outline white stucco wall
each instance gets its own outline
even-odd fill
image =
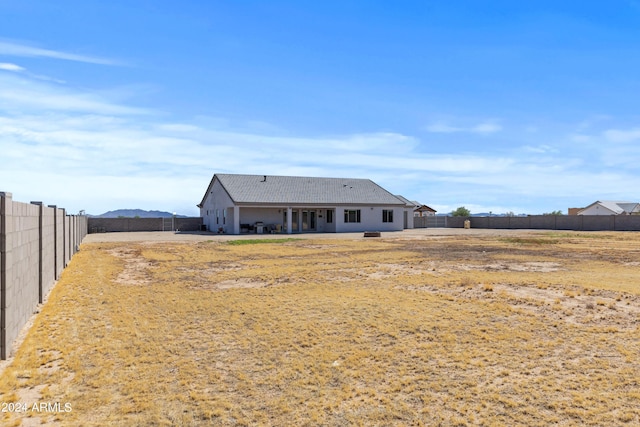
[[[349,232],[372,231],[399,231],[403,230],[403,215],[404,209],[399,207],[340,207],[336,209],[335,219],[336,225],[336,232]],[[361,211],[361,223],[344,223],[344,210],[357,210]],[[383,222],[382,210],[393,210],[393,222]]]
[[[407,219],[406,224],[406,228],[409,229],[415,228],[414,227],[413,212],[413,208],[405,208],[404,210],[403,217],[405,214]],[[403,229],[405,228],[404,225],[404,216],[403,219]]]
[[[233,226],[233,203],[230,197],[217,180],[215,180],[207,195],[203,204],[200,210],[200,214],[203,219],[203,223],[206,225],[208,230],[216,232],[221,226],[225,233],[234,233]],[[227,210],[226,215],[224,210]]]
[[[603,206],[598,205],[594,205],[589,207],[580,213],[580,215],[615,215],[616,213],[609,209]]]

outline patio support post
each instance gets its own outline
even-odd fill
[[[287,234],[291,234],[292,232],[292,209],[291,207],[287,207],[287,216],[286,214],[287,222]]]
[[[240,234],[240,207],[238,206],[234,206],[233,209],[233,233],[231,234]]]

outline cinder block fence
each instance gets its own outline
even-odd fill
[[[184,232],[201,231],[203,222],[201,217],[147,218],[110,218],[88,217],[88,233],[119,232],[159,231],[177,231]]]
[[[80,245],[87,232],[87,217],[79,215],[68,215],[65,210],[52,205],[46,206],[41,202],[22,203],[13,201],[11,192],[0,192],[0,359],[5,360],[9,355],[12,344],[23,327],[47,294]]]
[[[640,215],[531,215],[524,217],[448,217],[446,227],[455,228],[462,228],[465,220],[470,220],[471,228],[492,229],[533,229],[587,231],[640,231]]]

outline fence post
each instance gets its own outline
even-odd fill
[[[58,273],[58,214],[58,210],[56,205],[48,205],[48,207],[53,209],[53,252],[54,274],[54,280],[57,280],[59,278]]]
[[[11,236],[13,229],[13,217],[12,194],[8,192],[0,192],[0,360],[6,360],[8,355],[8,346],[6,332],[7,324],[7,309],[8,305],[7,298],[7,293],[8,281],[10,276],[11,254],[13,242]]]
[[[39,296],[39,303],[43,303],[43,267],[44,269],[43,260],[43,202],[35,202],[33,201],[30,203],[39,206],[39,217],[38,221],[39,235],[39,278],[38,282]]]
[[[67,248],[67,244],[66,223],[66,210],[65,208],[61,208],[62,214],[62,240],[63,244],[62,245],[63,249],[62,258],[63,270],[67,265],[66,254]]]

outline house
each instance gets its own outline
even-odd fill
[[[420,206],[421,205],[417,201],[413,201],[409,200],[401,195],[396,195],[397,198],[404,202],[405,202],[405,206],[406,214],[402,214],[407,216],[406,217],[406,221],[407,221],[411,223],[414,221],[411,219],[414,215],[413,211],[414,212],[416,208]],[[408,227],[408,225],[404,223],[404,228],[414,228],[412,227]]]
[[[572,216],[574,215],[578,215],[580,211],[584,209],[585,208],[568,208],[568,215]]]
[[[418,205],[414,210],[414,216],[416,217],[420,217],[435,216],[435,215],[437,211],[430,207],[426,205]]]
[[[356,232],[367,231],[397,231],[414,226],[409,220],[413,207],[370,180],[366,179],[226,174],[214,174],[202,199],[198,205],[203,222],[210,231],[233,234],[248,233]]]
[[[640,215],[640,203],[615,201],[597,201],[577,212],[577,215]]]

